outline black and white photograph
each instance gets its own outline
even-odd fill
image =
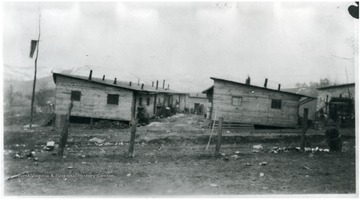
[[[359,1],[266,1],[262,2],[188,1],[145,2],[56,1],[2,1],[2,108],[1,112],[3,193],[5,197],[124,197],[154,198],[251,197],[335,197],[358,198],[358,127],[359,35]]]

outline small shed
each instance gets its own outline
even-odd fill
[[[197,93],[189,93],[187,96],[186,106],[192,114],[200,114],[198,115],[206,114],[207,110],[208,107],[210,103],[206,95],[207,94]]]
[[[328,103],[331,99],[335,97],[346,98],[354,100],[355,98],[355,83],[351,83],[347,84],[342,84],[329,86],[317,88],[318,92],[319,92],[318,95],[317,110],[319,110],[326,107],[326,103]]]
[[[210,77],[214,81],[214,85],[203,91],[207,96],[211,104],[210,120],[216,120],[220,117],[224,117],[224,122],[231,123],[247,124],[264,126],[279,127],[297,127],[299,119],[299,107],[301,98],[304,97],[308,99],[313,99],[313,97],[309,97],[304,95],[281,91],[279,84],[278,90],[267,88],[267,78],[265,81],[264,87],[256,86],[250,84],[250,78],[247,79],[246,83],[242,83],[218,78]]]
[[[130,122],[132,118],[138,111],[140,107],[146,111],[150,118],[156,116],[158,106],[174,106],[171,101],[157,101],[159,97],[173,98],[173,96],[186,98],[186,93],[177,92],[169,89],[161,88],[156,85],[149,86],[142,84],[135,84],[131,82],[126,82],[115,80],[110,80],[103,78],[98,78],[92,77],[92,71],[90,71],[89,77],[66,74],[58,73],[53,73],[53,79],[56,85],[55,98],[55,102],[56,126],[60,126],[63,122],[67,113],[69,103],[73,100],[73,108],[71,114],[72,117],[78,117],[92,119],[104,119]],[[179,111],[182,112],[181,108],[185,108],[185,103],[179,100]]]

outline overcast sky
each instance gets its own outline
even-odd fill
[[[52,70],[57,72],[77,69],[74,73],[87,75],[90,68],[94,70],[93,75],[101,78],[104,73],[107,78],[117,78],[126,81],[135,81],[139,79],[149,85],[151,81],[166,79],[172,89],[187,91],[201,91],[213,84],[211,76],[242,82],[250,75],[253,84],[262,86],[265,78],[269,79],[268,87],[277,88],[278,82],[284,87],[294,87],[295,83],[317,81],[321,78],[328,78],[339,83],[347,83],[345,69],[347,70],[349,82],[355,82],[355,67],[358,63],[358,20],[348,15],[347,7],[353,3],[337,2],[307,2],[295,3],[287,2],[247,3],[243,2],[237,3],[186,3],[180,3],[3,3],[3,56],[5,77],[16,74],[19,78],[29,80],[33,78],[34,59],[29,59],[30,41],[38,37],[39,14],[41,11],[41,34],[38,65],[40,77],[51,75]]]

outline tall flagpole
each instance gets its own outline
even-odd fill
[[[37,45],[37,50],[36,54],[35,63],[34,76],[33,87],[31,103],[31,112],[30,123],[29,127],[31,128],[32,126],[33,118],[34,104],[35,92],[36,84],[37,68],[37,63],[39,50],[40,38],[40,34],[41,30],[40,27],[41,27],[40,25],[41,13],[39,13],[39,31]]]

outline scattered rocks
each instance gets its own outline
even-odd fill
[[[105,139],[102,139],[94,137],[95,138],[90,139],[89,142],[94,142],[98,144],[100,144],[104,143]]]
[[[263,162],[259,163],[260,166],[264,166],[267,165],[267,162]]]
[[[247,166],[253,166],[249,163],[245,163],[242,165]]]
[[[253,145],[253,149],[258,150],[262,150],[263,148],[264,147],[260,144],[258,145]]]

